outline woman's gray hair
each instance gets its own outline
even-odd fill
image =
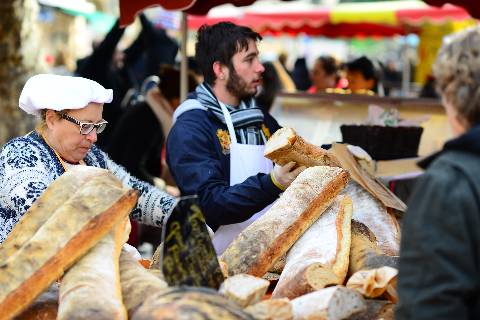
[[[480,123],[480,26],[467,29],[452,36],[445,43],[440,50],[433,66],[433,71],[438,91],[447,103],[451,104],[456,111],[458,120],[470,127],[476,124]]]

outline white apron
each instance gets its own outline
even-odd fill
[[[272,161],[264,157],[265,145],[250,145],[237,143],[236,136],[230,114],[224,104],[219,102],[223,112],[230,137],[230,186],[243,182],[249,177],[260,173],[264,173],[268,174],[272,169],[273,165]],[[225,225],[220,226],[213,236],[213,244],[218,255],[222,254],[227,247],[240,232],[261,216],[269,209],[271,204],[261,211],[256,213],[249,219],[240,223]]]

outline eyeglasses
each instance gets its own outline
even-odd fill
[[[104,131],[105,128],[108,123],[107,121],[103,120],[98,123],[86,122],[80,121],[62,112],[61,116],[62,118],[79,126],[81,135],[87,135],[91,133],[94,129],[96,129],[96,133],[99,134]]]

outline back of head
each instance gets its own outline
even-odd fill
[[[477,26],[461,32],[453,36],[442,47],[433,66],[433,71],[438,90],[444,100],[452,106],[457,112],[457,117],[469,127],[480,123],[480,27]]]
[[[324,71],[325,71],[326,75],[335,75],[338,73],[339,67],[337,60],[331,56],[319,56],[321,57],[317,58],[317,62],[320,62]]]
[[[221,22],[211,26],[203,25],[198,31],[197,40],[195,48],[196,52],[195,57],[202,72],[205,80],[208,84],[213,85],[215,81],[215,75],[213,69],[213,64],[217,61],[225,65],[230,66],[232,57],[238,52],[247,49],[249,40],[258,41],[262,39],[260,35],[247,27],[239,26],[229,22]]]

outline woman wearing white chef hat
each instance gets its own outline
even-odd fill
[[[126,186],[137,190],[141,193],[137,205],[132,214],[132,218],[146,224],[161,226],[173,208],[176,202],[175,198],[147,183],[130,176],[123,168],[112,161],[105,153],[95,146],[97,137],[108,124],[102,117],[104,103],[111,103],[113,95],[112,90],[106,89],[96,82],[85,78],[44,74],[39,74],[30,78],[24,86],[18,104],[25,112],[39,117],[40,122],[35,130],[22,137],[14,138],[4,145],[0,153],[0,243],[4,241],[10,231],[32,204],[50,184],[72,166],[81,165],[93,166],[109,170]]]

